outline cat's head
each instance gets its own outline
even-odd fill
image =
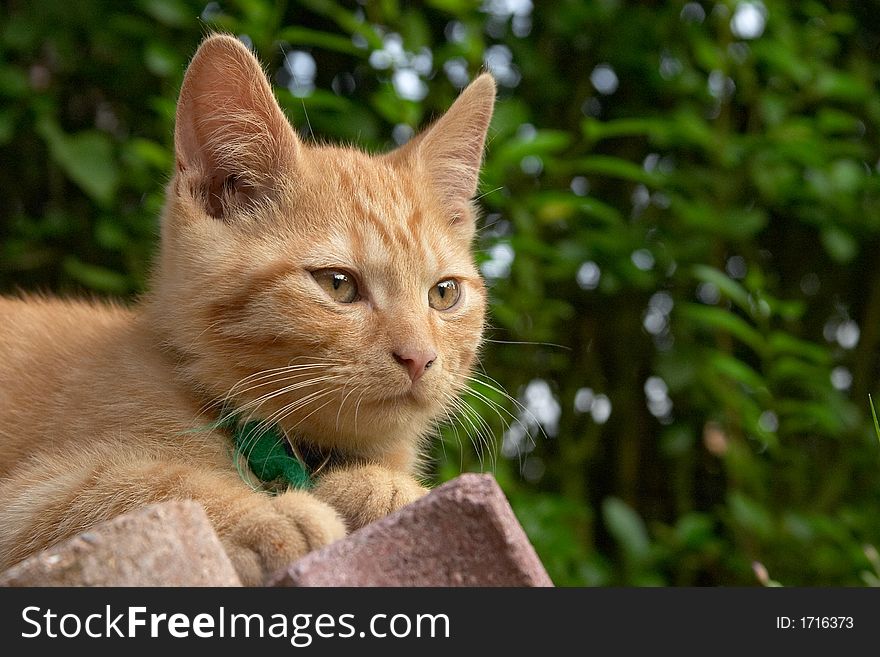
[[[185,380],[200,387],[206,399],[227,399],[244,413],[275,422],[312,442],[365,455],[404,451],[404,461],[413,459],[417,438],[448,415],[474,364],[484,324],[486,292],[471,253],[475,227],[474,193],[495,95],[494,80],[484,73],[465,89],[446,114],[407,144],[387,154],[372,156],[352,148],[308,144],[299,138],[286,119],[257,60],[240,42],[229,36],[211,36],[203,42],[187,70],[179,98],[175,136],[176,169],[167,191],[160,256],[154,272],[149,317],[181,361]]]

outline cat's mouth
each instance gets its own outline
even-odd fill
[[[423,382],[419,381],[415,383],[408,382],[404,385],[387,386],[380,395],[373,400],[373,404],[404,403],[422,405],[429,403],[433,399],[431,386],[426,386]]]

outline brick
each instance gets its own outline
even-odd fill
[[[0,586],[238,586],[240,582],[203,508],[193,501],[173,501],[148,506],[100,524],[85,532],[34,555],[0,574]]]
[[[554,586],[515,516],[504,494],[491,475],[464,474],[436,489],[426,496],[391,515],[354,532],[346,538],[308,555],[271,577],[269,586],[417,586],[440,587],[463,586]]]

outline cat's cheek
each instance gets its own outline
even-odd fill
[[[460,353],[461,365],[460,370],[464,373],[470,372],[473,368],[476,356],[476,349],[466,349]]]
[[[483,325],[482,309],[477,312],[472,312],[462,318],[462,322],[455,327],[455,332],[450,343],[456,346],[456,362],[455,372],[463,374],[469,373],[475,364],[477,354],[482,343]]]

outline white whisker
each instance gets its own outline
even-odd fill
[[[336,419],[336,431],[339,431],[340,418],[345,402],[348,398],[352,394],[358,390],[358,386],[354,386],[349,392],[344,394],[341,400]],[[345,390],[345,386],[343,386],[343,394]],[[347,381],[345,385],[347,385]]]

